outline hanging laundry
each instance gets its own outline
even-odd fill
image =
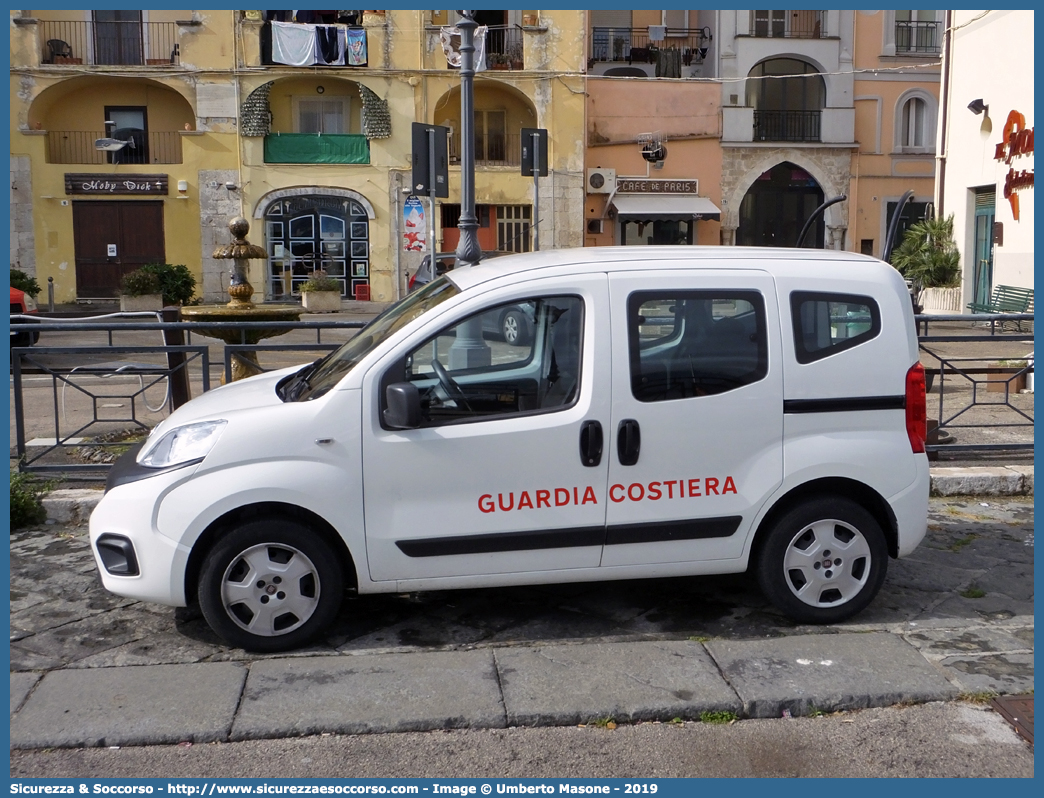
[[[347,65],[356,66],[363,66],[367,64],[367,44],[366,31],[363,29],[346,29],[346,61]]]
[[[318,63],[330,65],[345,65],[345,45],[341,30],[336,26],[318,25],[316,29],[317,47],[319,56]]]
[[[295,66],[308,66],[317,63],[317,49],[316,26],[303,24],[283,23],[274,21],[270,23],[272,27],[272,62]]]
[[[457,26],[440,28],[440,37],[442,45],[448,64],[452,68],[460,68],[461,64],[460,43],[462,34]],[[474,45],[474,67],[476,72],[486,70],[486,38],[488,30],[488,26],[478,26],[475,30],[473,35]]]

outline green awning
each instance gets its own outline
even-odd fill
[[[369,148],[367,138],[360,134],[292,134],[282,133],[266,135],[264,143],[264,159],[266,163],[340,163],[369,164]]]

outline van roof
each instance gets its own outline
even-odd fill
[[[781,263],[819,263],[842,262],[887,265],[876,258],[846,251],[814,249],[716,246],[616,246],[604,247],[567,248],[509,255],[484,261],[474,266],[454,269],[446,274],[461,291],[499,277],[572,265],[578,271],[614,271],[633,268],[637,263],[667,260],[673,262],[665,267],[684,265],[692,267],[717,268],[750,268],[753,261]]]

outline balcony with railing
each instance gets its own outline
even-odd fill
[[[656,63],[661,50],[675,49],[681,51],[681,59],[685,66],[702,62],[707,53],[710,31],[706,28],[696,30],[675,28],[666,28],[664,38],[653,41],[650,37],[649,28],[597,27],[592,27],[591,50],[588,67],[599,62]]]
[[[131,66],[170,66],[180,64],[177,23],[172,22],[39,20],[40,63],[52,65]]]
[[[912,54],[936,54],[940,52],[940,33],[941,23],[937,21],[896,21],[895,38],[895,48],[897,54],[905,53]]]
[[[488,26],[485,43],[486,65],[488,69],[505,69],[520,70],[524,68],[524,57],[523,32],[521,28],[511,25]]]
[[[365,135],[359,134],[276,133],[272,133],[264,137],[264,162],[270,164],[370,164],[369,144]]]
[[[785,38],[818,39],[825,35],[825,27],[824,12],[815,10],[795,11],[791,10],[751,11],[749,36],[757,38]]]
[[[181,138],[178,131],[147,132],[133,129],[130,133],[93,131],[61,131],[49,130],[47,134],[48,162],[54,164],[175,164],[182,163],[182,151]],[[104,139],[110,142],[113,138],[127,141],[120,150],[110,151],[96,148],[96,141]]]
[[[516,167],[521,165],[521,134],[487,133],[475,136],[475,158],[476,166],[485,167],[505,166]],[[458,135],[449,139],[449,151],[450,163],[460,164],[460,140]]]
[[[768,110],[754,110],[753,141],[774,141],[817,142],[821,140],[821,111],[815,110],[788,111]]]

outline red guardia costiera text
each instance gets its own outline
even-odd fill
[[[609,500],[614,503],[668,500],[737,494],[734,478],[726,475],[725,479],[710,477],[654,481],[648,483],[614,484],[608,489]],[[476,506],[483,513],[504,512],[527,509],[549,509],[553,507],[576,506],[599,503],[594,488],[590,486],[580,487],[575,486],[570,488],[564,487],[480,495]]]

